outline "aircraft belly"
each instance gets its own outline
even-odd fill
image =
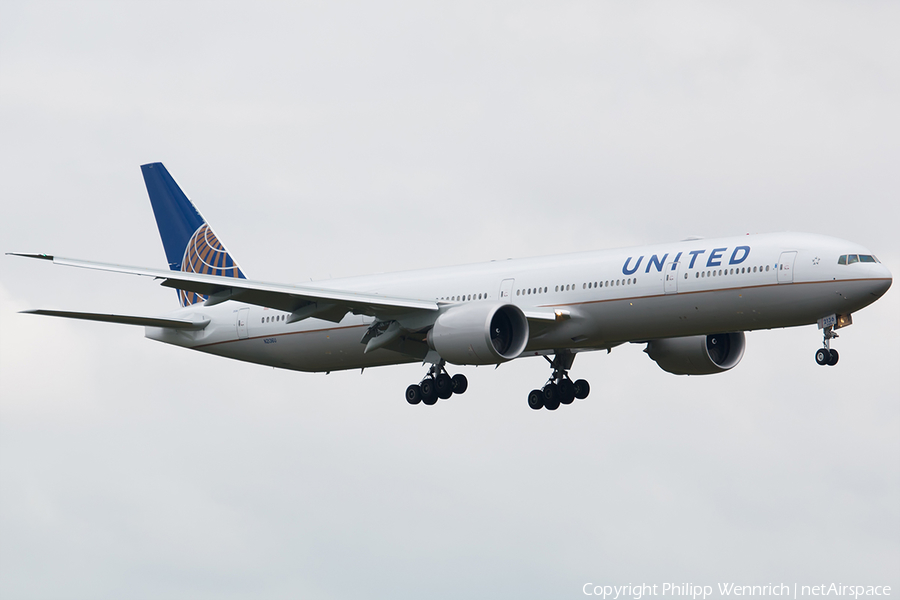
[[[414,357],[384,349],[364,354],[365,345],[359,342],[368,325],[361,324],[316,330],[286,332],[195,348],[202,351],[239,360],[294,370],[313,372],[332,371],[388,365],[417,361]]]

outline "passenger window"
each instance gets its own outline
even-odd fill
[[[766,265],[766,272],[768,272],[770,268],[770,266],[768,265]]]
[[[688,274],[686,273],[684,273],[684,279],[687,279],[688,278]]]

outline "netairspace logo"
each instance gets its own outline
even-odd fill
[[[796,600],[801,597],[832,596],[851,597],[857,600],[861,597],[874,596],[891,596],[891,586],[853,585],[845,585],[838,583],[811,585],[786,584],[748,585],[741,585],[734,583],[718,583],[715,590],[712,585],[699,585],[691,583],[631,584],[618,586],[589,583],[584,584],[582,590],[585,595],[601,597],[605,600],[615,600],[622,599],[639,600],[646,596],[666,596],[706,600],[717,591],[717,597],[740,596],[780,596]]]

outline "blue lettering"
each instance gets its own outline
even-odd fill
[[[649,273],[651,267],[656,265],[658,271],[661,272],[664,264],[668,256],[667,252],[660,260],[655,254],[649,259],[648,264],[646,268],[645,273]]]
[[[705,253],[705,250],[694,250],[689,252],[689,253],[692,257],[691,261],[689,265],[689,268],[694,268],[694,266],[696,259],[699,254]]]
[[[678,252],[673,262],[671,270],[673,270],[673,271],[677,269],[677,263],[679,263],[682,252]]]
[[[727,248],[717,248],[712,250],[706,265],[707,267],[720,266],[721,264],[721,256],[723,252],[727,250]]]
[[[628,275],[634,274],[640,266],[643,256],[640,256],[637,261],[634,267],[630,270],[628,269],[628,265],[632,258],[633,257],[628,257],[623,267],[623,274]]]
[[[729,261],[729,265],[741,264],[749,256],[750,250],[750,246],[739,246],[735,248],[735,249]],[[740,250],[744,253],[738,260],[737,255]]]

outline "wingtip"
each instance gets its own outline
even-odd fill
[[[7,252],[6,255],[19,256],[21,257],[32,258],[47,260],[53,260],[55,256],[41,253],[25,253],[11,252]]]

